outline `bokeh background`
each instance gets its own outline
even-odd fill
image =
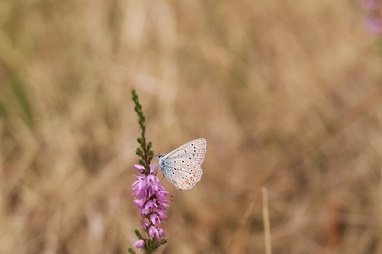
[[[134,206],[130,186],[135,181],[133,164],[139,160],[135,154],[139,130],[130,92],[136,88],[147,117],[147,135],[156,153],[166,153],[188,141],[200,137],[206,138],[208,144],[202,181],[191,190],[179,192],[163,178],[162,182],[173,196],[165,229],[169,243],[157,253],[265,253],[263,208],[268,207],[273,253],[382,253],[382,187],[381,178],[382,146],[382,68],[377,36],[369,32],[364,24],[366,13],[359,1],[250,1],[246,0],[228,1],[69,0],[65,1],[39,0],[2,0],[0,4],[0,253],[61,253],[126,253],[136,240],[133,230],[142,224],[138,209]],[[267,188],[268,206],[263,203],[261,188]]]

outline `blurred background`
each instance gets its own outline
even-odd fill
[[[365,27],[365,18],[368,14],[359,1],[256,1],[188,1],[72,0],[62,1],[40,0],[2,0],[0,4],[0,253],[62,253],[126,253],[136,240],[133,230],[142,226],[139,211],[134,205],[130,187],[135,180],[136,139],[140,134],[131,98],[132,88],[138,92],[147,120],[147,138],[152,141],[155,153],[166,153],[195,138],[204,137],[208,143],[202,181],[191,190],[180,192],[163,178],[162,183],[173,195],[165,228],[168,241],[157,253],[265,253],[262,188],[267,188],[273,253],[382,253],[382,193],[381,172],[382,150],[382,115],[381,58],[376,36]]]

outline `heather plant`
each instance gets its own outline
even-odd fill
[[[139,173],[136,177],[138,179],[132,184],[132,188],[134,196],[134,202],[136,206],[140,211],[141,218],[144,220],[142,225],[143,235],[138,229],[134,230],[138,240],[134,243],[134,247],[138,248],[143,252],[148,254],[151,253],[160,246],[166,244],[167,240],[164,238],[165,230],[159,226],[167,219],[166,209],[168,206],[168,202],[167,195],[169,194],[160,183],[156,175],[158,171],[157,165],[151,163],[154,153],[151,149],[152,143],[146,140],[146,135],[145,117],[137,94],[134,89],[132,92],[132,99],[135,105],[135,110],[138,116],[138,121],[141,131],[141,136],[137,139],[139,146],[136,150],[136,154],[140,157],[139,164],[134,164],[134,166]],[[133,249],[129,248],[129,253],[135,253]]]
[[[366,25],[370,31],[376,34],[381,34],[382,32],[382,4],[380,0],[362,0],[362,4],[364,8],[367,12]]]

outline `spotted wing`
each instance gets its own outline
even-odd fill
[[[206,152],[206,141],[203,137],[189,142],[176,149],[160,159],[160,166],[163,173],[174,186],[180,190],[186,190],[192,188],[201,179],[203,172],[201,168],[201,165],[204,159],[204,156]]]

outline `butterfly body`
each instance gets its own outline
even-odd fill
[[[159,166],[161,170],[164,175],[176,188],[180,190],[184,190],[191,189],[196,183],[200,181],[203,173],[201,166],[202,162],[203,162],[207,144],[205,138],[200,138],[189,142],[185,144],[171,152],[166,155],[159,154]]]

